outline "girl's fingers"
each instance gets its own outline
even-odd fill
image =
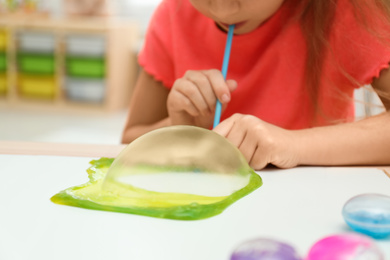
[[[222,104],[222,111],[226,108],[227,104],[230,100],[230,92],[234,90],[237,86],[236,81],[232,80],[225,81],[220,71],[216,70],[198,71],[190,71],[192,70],[186,72],[184,76],[176,80],[169,94],[167,104],[169,116],[174,119],[177,124],[183,121],[179,116],[181,114],[187,117],[195,124],[208,128],[212,123],[213,118],[216,105],[218,98]]]
[[[247,134],[244,128],[242,128],[236,123],[235,122],[226,137],[232,144],[238,148],[239,148],[245,139]]]
[[[213,130],[214,131],[224,137],[227,137],[232,128],[235,123],[235,119],[236,115],[233,115],[233,116],[226,119],[216,126]]]
[[[213,69],[212,70],[198,71],[187,71],[184,78],[191,82],[197,87],[203,98],[208,107],[209,111],[213,111],[215,108],[217,98],[223,105],[229,102],[231,98],[230,92],[234,91],[237,87],[237,82],[234,80],[229,80],[225,81],[220,71]]]
[[[232,92],[236,89],[238,85],[236,81],[231,79],[230,79],[226,81],[226,83],[230,91],[231,92]]]
[[[256,149],[252,156],[251,161],[250,159],[249,164],[252,168],[256,170],[260,170],[264,168],[268,165],[268,163],[265,158],[264,154],[262,154],[261,149],[258,147],[256,147]]]
[[[265,150],[262,143],[259,139],[258,133],[255,132],[257,131],[253,131],[253,127],[248,128],[250,129],[247,128],[247,134],[245,139],[240,146],[239,149],[247,160],[250,166],[254,169],[259,170],[267,166],[268,162],[267,157],[268,159],[268,155],[265,153],[266,149]]]
[[[244,139],[238,147],[238,148],[244,156],[249,164],[251,164],[250,163],[252,159],[253,158],[258,146],[257,147],[257,142],[252,141],[254,140],[253,137],[250,132],[246,132],[245,138]]]
[[[256,125],[262,122],[252,116],[247,116],[240,114],[236,114],[222,122],[212,130],[225,137],[234,145],[239,149],[244,156],[250,166],[255,169],[259,170],[265,167],[268,163],[269,155],[263,153],[267,151],[266,147],[262,147],[262,136],[259,135],[259,132],[254,130]]]
[[[300,145],[299,141],[296,137],[293,132],[265,122],[258,118],[250,115],[235,114],[222,122],[213,130],[225,137],[240,150],[248,162],[250,166],[256,170],[264,169],[269,163],[282,168],[290,168],[298,165],[299,159],[296,153],[296,147]]]
[[[181,110],[186,112],[190,115],[194,117],[198,116],[199,114],[199,112],[195,105],[193,104],[191,100],[186,97],[188,96],[183,95],[181,92],[177,91],[173,92],[172,91],[171,98],[174,100],[175,104],[175,110],[179,111]]]
[[[182,79],[177,81],[177,87],[175,87],[175,91],[179,93],[186,98],[182,101],[182,105],[186,105],[184,107],[185,111],[187,106],[191,107],[191,111],[193,107],[197,110],[197,115],[201,114],[204,115],[209,111],[209,109],[208,105],[203,96],[199,90],[198,86],[188,80]],[[192,115],[194,114],[189,113]],[[189,100],[190,102],[187,101]]]
[[[261,146],[261,142],[255,131],[253,131],[253,118],[246,117],[246,119],[241,115],[235,115],[235,123],[231,129],[226,137],[229,141],[239,149],[251,167],[257,170],[264,168],[268,163],[266,157],[260,153],[264,152]]]
[[[219,71],[215,69],[214,70],[210,70],[204,71],[205,75],[207,76],[209,80],[216,97],[222,103],[227,103],[230,101],[231,97],[229,88],[220,71]]]
[[[210,82],[208,78],[204,73],[200,72],[188,71],[185,76],[185,78],[192,82],[195,86],[197,86],[204,100],[204,101],[207,105],[209,112],[213,111],[215,107],[216,103],[216,98]]]

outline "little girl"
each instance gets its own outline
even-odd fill
[[[390,164],[390,74],[388,67],[390,60],[390,0],[365,1],[339,0],[163,0],[155,12],[148,29],[144,45],[138,59],[142,68],[132,97],[129,116],[121,141],[128,143],[145,133],[164,126],[187,124],[211,129],[217,99],[222,103],[222,121],[214,130],[238,147],[253,168],[259,170],[269,164],[284,168],[300,165],[335,165]],[[379,95],[387,111],[380,115],[354,122],[353,93],[355,89],[370,83]],[[235,27],[227,80],[225,81],[220,71],[226,39],[226,32],[232,23]]]

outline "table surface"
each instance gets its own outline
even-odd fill
[[[50,197],[63,189],[84,183],[88,180],[86,170],[89,166],[89,161],[97,158],[35,155],[0,155],[0,260],[91,259],[116,259],[147,260],[151,259],[184,260],[227,260],[236,246],[244,241],[259,237],[276,239],[293,245],[301,255],[305,256],[311,246],[320,239],[328,235],[352,232],[344,222],[341,213],[344,203],[353,196],[365,193],[378,193],[390,195],[390,179],[382,170],[371,168],[344,167],[340,168],[327,167],[300,167],[288,170],[268,169],[258,172],[264,183],[262,187],[228,207],[222,214],[208,219],[196,221],[183,221],[160,219],[135,215],[90,210],[54,204],[50,201]],[[376,241],[385,254],[386,259],[390,259],[390,238]]]

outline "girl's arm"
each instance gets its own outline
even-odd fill
[[[297,131],[297,138],[302,143],[299,153],[299,164],[308,165],[386,165],[390,164],[390,113],[388,111],[380,115],[368,118],[357,122],[332,126]]]
[[[150,75],[143,70],[141,70],[132,96],[127,121],[122,136],[122,143],[127,143],[131,142],[140,136],[155,129],[170,125],[170,119],[169,121],[166,105],[169,89],[163,86],[162,83],[157,81]]]
[[[351,123],[316,129],[298,131],[297,134],[302,141],[306,142],[310,142],[310,137],[315,142],[314,144],[303,146],[301,150],[302,156],[301,164],[349,165],[377,165],[390,164],[390,69],[382,70],[379,78],[374,80],[372,84],[385,107],[386,111],[382,114]]]
[[[288,168],[300,165],[325,165],[329,166],[340,165],[377,165],[390,164],[390,70],[384,70],[379,78],[373,82],[373,86],[381,98],[387,111],[379,115],[351,123],[291,131],[274,126],[254,117],[245,115],[235,115],[216,126],[215,131],[226,137],[239,148],[253,168],[258,170],[270,163],[283,168]]]

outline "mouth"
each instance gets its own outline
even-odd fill
[[[242,21],[244,22],[235,23],[234,26],[235,24],[235,30],[236,30],[242,27],[246,24],[246,21]],[[230,25],[231,25],[233,24],[221,23],[219,24],[221,25],[226,29],[228,29]]]

